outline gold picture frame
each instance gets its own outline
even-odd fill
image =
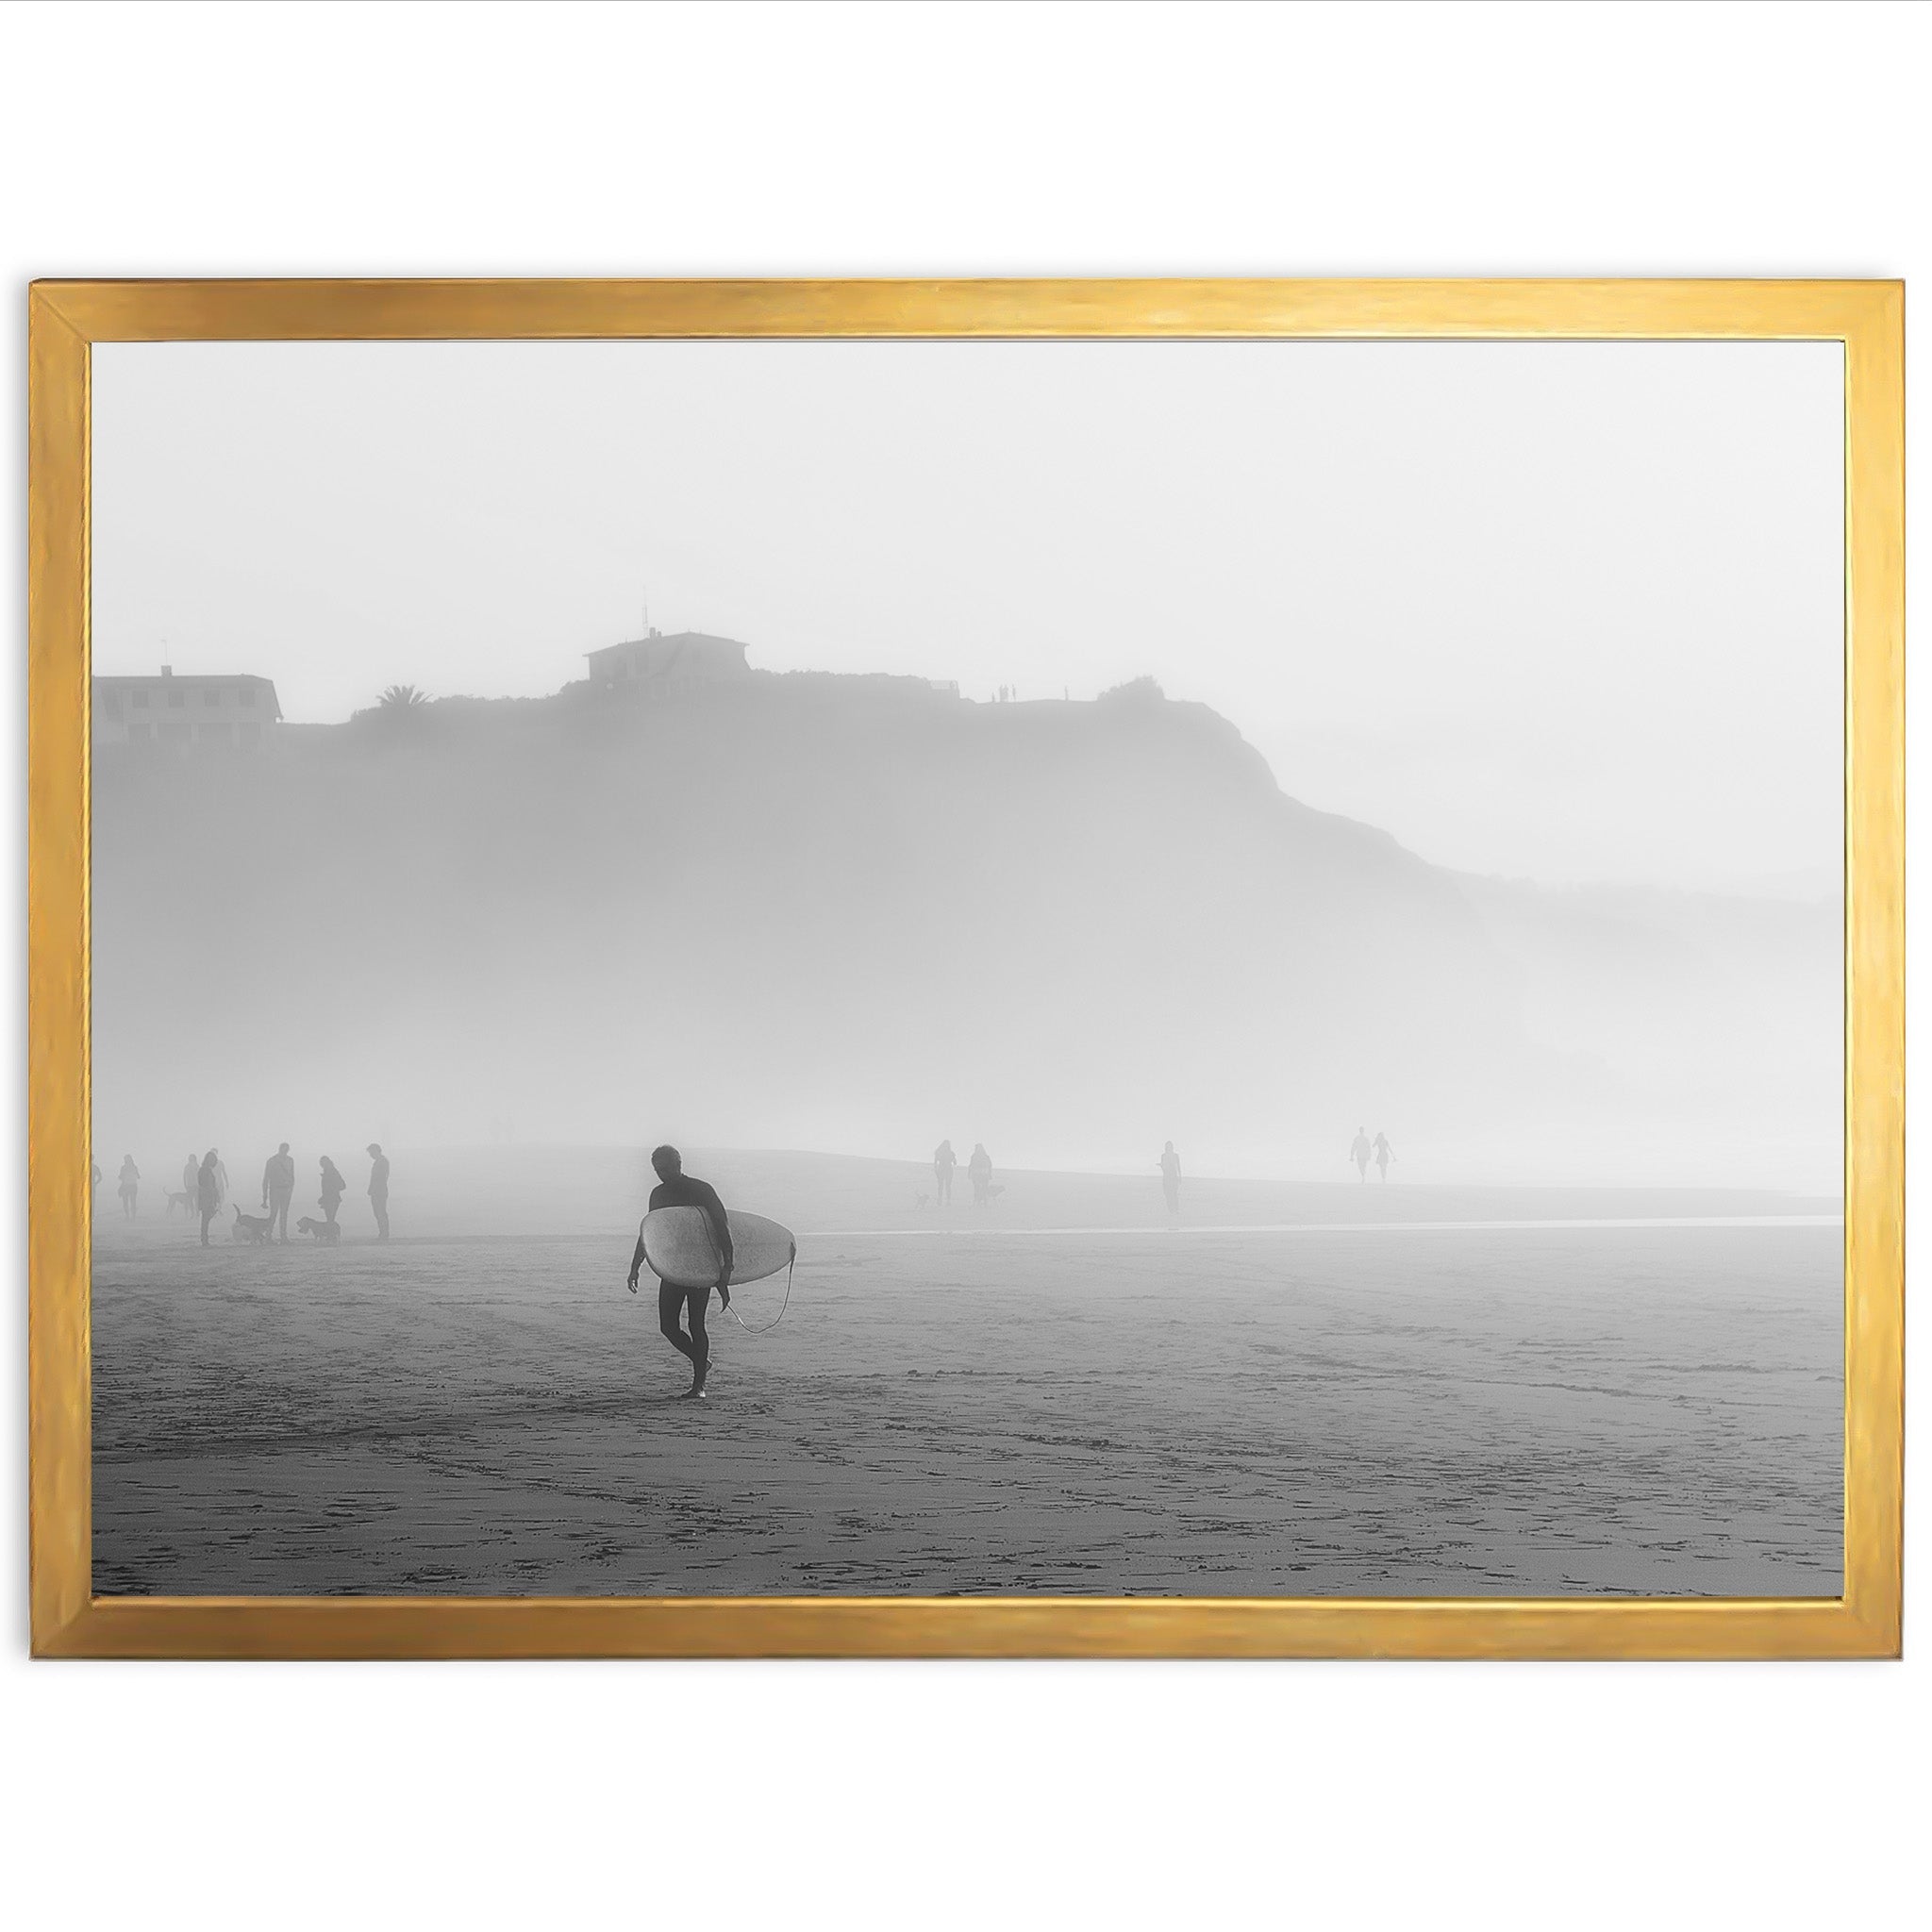
[[[37,1656],[153,1657],[736,1657],[763,1656],[1621,1657],[1877,1657],[1899,1654],[1902,1584],[1904,1053],[1903,781],[1904,534],[1903,285],[1878,281],[41,281],[29,290],[29,1365],[31,1643]],[[90,1422],[90,378],[92,343],[169,341],[653,339],[658,338],[1157,338],[1822,340],[1842,343],[1845,372],[1845,1373],[1843,1596],[1834,1599],[1429,1599],[97,1597],[92,1590]]]

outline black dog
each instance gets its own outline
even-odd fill
[[[248,1241],[258,1244],[267,1244],[273,1221],[267,1216],[251,1216],[244,1213],[238,1207],[235,1210],[235,1224],[231,1238],[237,1241]]]

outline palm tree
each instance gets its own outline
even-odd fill
[[[379,708],[391,711],[408,711],[426,705],[430,702],[429,693],[412,685],[395,684],[387,688],[380,695]]]

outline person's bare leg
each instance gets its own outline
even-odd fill
[[[694,1380],[687,1394],[688,1399],[704,1398],[709,1354],[706,1313],[710,1289],[689,1290],[687,1297],[690,1332],[690,1349],[694,1370]]]

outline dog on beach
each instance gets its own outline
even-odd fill
[[[270,1216],[251,1216],[244,1213],[238,1207],[235,1210],[235,1224],[231,1238],[237,1241],[248,1241],[258,1244],[268,1244],[272,1224]]]
[[[931,1198],[929,1194],[923,1192],[918,1192],[915,1196],[916,1208],[923,1209],[928,1208],[931,1205]]]
[[[192,1219],[194,1211],[194,1198],[192,1194],[185,1191],[169,1191],[166,1194],[166,1213],[170,1218],[177,1208]]]
[[[298,1219],[296,1225],[299,1233],[312,1238],[325,1244],[338,1244],[340,1238],[340,1229],[337,1224],[305,1216]]]

